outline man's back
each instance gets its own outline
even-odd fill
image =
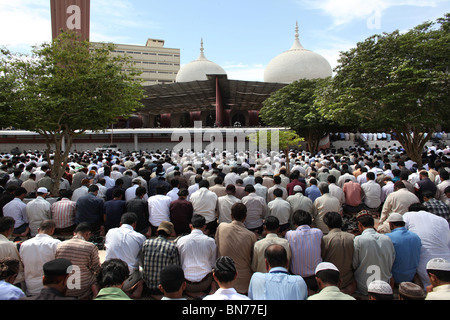
[[[55,259],[56,250],[61,241],[52,237],[52,236],[45,234],[38,234],[33,238],[27,240],[21,244],[19,252],[24,266],[24,271],[27,295],[38,295],[43,287],[42,281],[43,273],[42,267],[45,263],[54,259]]]
[[[180,265],[180,262],[178,250],[175,244],[162,236],[159,236],[154,239],[148,239],[143,243],[142,252],[143,279],[149,289],[154,290],[158,290],[160,271],[166,266],[172,264]]]
[[[365,229],[361,235],[355,237],[354,244],[353,267],[355,271],[354,275],[357,282],[357,291],[363,294],[367,294],[367,280],[373,272],[377,272],[381,280],[389,282],[391,277],[391,270],[395,257],[395,250],[391,240],[385,235],[377,233],[374,229]]]
[[[85,240],[80,236],[74,236],[72,239],[65,241],[58,245],[55,256],[56,259],[63,258],[70,260],[73,266],[79,267],[76,271],[80,273],[79,288],[75,287],[68,290],[66,296],[77,297],[81,299],[91,296],[91,287],[96,281],[96,275],[99,271],[101,267],[99,256],[98,249],[94,244]]]
[[[124,261],[127,263],[131,273],[139,268],[139,255],[146,237],[138,232],[134,231],[132,226],[123,223],[120,227],[109,230],[105,238],[105,246],[106,252],[105,261],[116,258]]]
[[[190,200],[193,206],[194,214],[198,214],[204,216],[206,220],[206,223],[208,223],[215,220],[215,213],[217,202],[217,195],[213,192],[204,187],[202,187],[191,195]]]
[[[230,256],[235,262],[238,275],[235,285],[236,290],[240,293],[247,293],[248,287],[252,273],[251,263],[253,248],[257,239],[256,234],[246,229],[246,228],[242,222],[236,221],[235,220],[231,223],[221,223],[217,229],[215,237],[219,256]]]
[[[28,218],[31,235],[34,236],[38,233],[39,226],[42,221],[49,219],[51,219],[51,207],[50,203],[43,198],[39,196],[37,198],[29,202],[26,207],[27,217]]]
[[[307,285],[301,276],[288,274],[287,269],[278,267],[272,269],[267,273],[254,272],[250,282],[248,295],[251,300],[307,300],[308,294]]]
[[[102,223],[103,217],[103,207],[104,201],[98,198],[92,193],[88,193],[87,195],[82,197],[78,199],[76,206],[77,206],[76,221],[77,224],[84,222],[90,223],[91,224],[97,226]]]
[[[289,242],[292,254],[290,269],[293,273],[304,277],[308,277],[314,275],[316,266],[322,261],[321,254],[321,244],[323,233],[320,229],[310,227],[306,225],[301,225],[296,230],[288,231],[285,237]]]
[[[207,236],[199,229],[194,229],[191,233],[178,239],[177,246],[180,256],[181,263],[186,279],[192,282],[200,282],[207,275],[211,272],[216,260],[216,244],[213,238]]]

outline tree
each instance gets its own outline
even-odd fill
[[[273,126],[286,127],[296,132],[298,136],[303,138],[307,141],[308,149],[312,152],[317,152],[321,140],[337,127],[334,122],[327,119],[320,113],[316,103],[316,98],[328,85],[331,79],[326,79],[302,80],[296,81],[279,90],[270,96],[263,104],[260,114],[260,116],[265,124]]]
[[[137,109],[142,108],[143,89],[136,77],[138,75],[128,57],[110,55],[115,46],[111,44],[103,44],[93,48],[89,42],[80,40],[76,33],[63,33],[50,44],[46,43],[33,48],[31,57],[9,56],[3,58],[3,71],[5,78],[15,79],[8,101],[2,104],[2,123],[26,130],[39,133],[45,139],[47,147],[46,152],[47,160],[53,150],[54,158],[51,174],[55,184],[52,194],[58,194],[60,180],[66,166],[73,139],[89,131],[104,131],[110,125],[117,122],[118,116],[128,117]]]
[[[422,164],[422,153],[425,145],[440,126],[447,126],[449,122],[450,76],[449,72],[450,58],[450,13],[434,22],[424,23],[404,33],[398,31],[371,36],[349,51],[341,53],[339,64],[335,69],[336,75],[326,93],[321,98],[319,103],[324,116],[341,124],[357,124],[359,128],[379,130],[384,128],[393,132],[411,159],[419,164]]]

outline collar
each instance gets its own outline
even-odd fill
[[[281,273],[285,274],[289,274],[288,270],[286,268],[280,267],[275,267],[271,269],[270,269],[269,273],[274,274]]]

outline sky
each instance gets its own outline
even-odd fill
[[[165,40],[165,47],[181,49],[181,66],[198,58],[200,51],[200,42],[203,37],[206,58],[224,67],[229,79],[253,81],[263,81],[265,68],[272,59],[283,52],[290,49],[294,41],[296,21],[299,25],[300,40],[304,48],[320,54],[328,60],[333,68],[337,66],[340,53],[355,47],[357,43],[373,35],[397,30],[406,31],[426,21],[434,21],[450,11],[450,0],[444,0],[238,0],[91,0],[91,41],[139,45],[145,45],[148,38],[161,39]],[[15,52],[29,53],[33,45],[51,41],[50,0],[0,0],[0,46],[4,46]]]

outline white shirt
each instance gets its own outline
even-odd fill
[[[161,222],[166,221],[170,221],[170,202],[173,200],[169,197],[164,195],[156,195],[148,198],[149,220],[152,226],[157,227],[159,226]]]
[[[140,186],[136,184],[134,184],[134,185],[130,187],[125,190],[125,200],[128,201],[133,199],[136,198],[136,189]],[[145,194],[143,199],[146,201],[148,200],[148,196],[149,195]]]
[[[110,229],[106,235],[105,240],[105,248],[106,250],[105,261],[116,258],[125,261],[128,265],[130,272],[130,274],[139,269],[139,257],[143,244],[146,239],[145,236],[135,231],[131,225],[124,224],[117,228]]]
[[[37,198],[29,202],[26,207],[27,217],[29,224],[31,236],[34,237],[38,232],[41,222],[45,220],[51,219],[51,204],[39,195]]]
[[[281,198],[278,197],[268,203],[268,206],[270,210],[270,215],[278,218],[280,226],[289,223],[291,208],[290,203],[285,200]]]
[[[77,202],[78,199],[88,194],[89,193],[88,188],[87,186],[81,186],[73,191],[72,200],[72,201]]]
[[[405,227],[410,231],[414,232],[420,237],[422,244],[419,265],[417,269],[417,273],[422,281],[425,288],[430,282],[426,270],[426,264],[433,258],[443,258],[450,261],[450,232],[448,222],[443,218],[431,213],[424,211],[420,211],[418,212],[406,212],[403,216],[405,223]]]
[[[199,282],[207,275],[211,272],[215,264],[216,258],[216,245],[214,239],[205,235],[200,229],[194,229],[191,233],[178,239],[176,244],[180,255],[181,264],[186,280],[193,282]]]
[[[172,200],[173,201],[178,200],[179,196],[178,197],[179,188],[175,187],[173,189],[169,191],[166,195],[169,196]]]
[[[6,217],[10,217],[14,218],[15,222],[14,228],[17,228],[28,222],[27,216],[26,213],[26,204],[20,199],[16,197],[11,201],[4,206],[3,209],[3,215]]]
[[[267,215],[269,211],[266,201],[255,193],[251,193],[246,196],[242,198],[242,202],[247,208],[247,217],[245,223],[246,228],[251,229],[258,228],[263,225],[263,220]]]
[[[27,295],[36,295],[40,293],[43,287],[42,279],[43,277],[43,265],[47,262],[55,259],[55,255],[57,247],[61,242],[60,240],[56,239],[49,235],[45,234],[37,234],[35,237],[25,241],[21,244],[19,253],[24,266],[24,272],[26,287],[26,291]]]
[[[219,224],[223,222],[230,223],[232,222],[231,214],[231,210],[232,206],[236,203],[240,203],[241,201],[240,199],[232,195],[227,194],[227,195],[220,197],[218,197],[217,204],[218,220]]]
[[[219,288],[214,294],[206,296],[203,300],[249,300],[251,299],[246,296],[238,293],[237,292],[234,288],[230,288],[226,289]]]
[[[362,184],[361,187],[364,193],[363,200],[366,205],[370,208],[375,209],[373,208],[378,208],[381,204],[381,186],[373,180],[369,180],[368,182]]]
[[[190,200],[193,206],[193,214],[197,214],[201,215],[205,217],[207,223],[214,221],[216,218],[217,195],[213,192],[204,187],[196,191],[191,195]]]

